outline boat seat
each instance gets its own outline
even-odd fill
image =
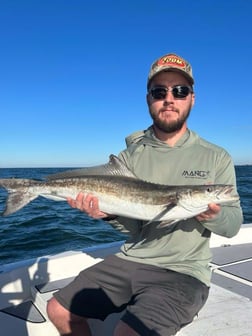
[[[213,255],[212,262],[213,263],[219,266],[237,262],[246,260],[251,259],[252,249],[252,243],[245,243],[247,244],[227,245],[221,246],[219,247],[211,248],[211,251]],[[250,274],[252,275],[252,271]],[[252,281],[252,276],[251,279]]]
[[[211,249],[213,256],[213,260],[210,265],[212,269],[212,277],[211,282],[219,286],[246,297],[252,300],[252,243],[246,243],[248,244],[234,245],[226,245],[219,247]]]
[[[57,281],[53,281],[42,284],[36,285],[35,288],[41,293],[53,292],[64,287],[70,283],[75,277],[68,277],[68,278],[56,280]]]
[[[8,307],[0,310],[0,312],[10,315],[25,321],[36,323],[41,323],[46,321],[45,317],[44,317],[30,299],[29,301],[23,302],[17,305]]]
[[[75,277],[68,277],[70,278],[62,279],[42,284],[36,285],[32,290],[32,294],[35,301],[30,300],[20,303],[20,304],[7,307],[0,310],[2,312],[20,319],[30,322],[37,323],[41,323],[47,321],[44,315],[46,308],[47,301],[52,297],[53,292],[65,286],[71,282]],[[43,308],[41,312],[38,308],[36,304],[39,298],[39,309]]]

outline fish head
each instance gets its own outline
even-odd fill
[[[209,201],[210,203],[214,203],[219,204],[232,202],[238,200],[238,196],[233,194],[234,187],[231,185],[215,184],[217,185],[206,185],[204,194],[202,197]]]
[[[239,200],[239,196],[234,192],[234,186],[230,185],[217,184],[213,185],[197,185],[177,186],[176,193],[176,204],[167,212],[165,220],[156,227],[163,228],[171,224],[173,224],[181,220],[185,220],[196,216],[208,210],[210,203],[221,204],[225,204],[233,202]]]
[[[240,198],[232,193],[234,188],[232,185],[217,184],[213,185],[208,185],[192,186],[180,191],[178,191],[177,195],[178,203],[185,208],[190,209],[200,209],[204,211],[208,208],[208,204],[213,203],[220,204],[233,202],[238,200]]]

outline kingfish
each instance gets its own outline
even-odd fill
[[[129,170],[126,166],[119,158],[114,155],[110,155],[110,159],[108,163],[103,165],[72,170],[57,174],[49,175],[46,180],[21,179],[17,178],[0,179],[0,186],[8,190],[8,194],[5,209],[2,214],[4,216],[11,215],[39,196],[59,201],[65,200],[70,197],[75,199],[79,192],[86,194],[91,194],[97,197],[99,201],[99,207],[101,211],[109,214],[142,220],[148,223],[156,221],[165,223],[161,227],[183,220],[193,217],[207,210],[209,203],[226,204],[234,202],[238,200],[238,195],[232,195],[233,185],[218,184],[206,185],[164,185],[148,182],[137,178],[133,172]]]

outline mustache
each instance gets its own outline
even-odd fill
[[[159,112],[163,112],[168,111],[175,112],[179,113],[179,109],[172,107],[166,106],[168,107],[163,107],[159,109]]]

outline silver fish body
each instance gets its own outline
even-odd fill
[[[5,209],[2,215],[6,216],[16,212],[34,199],[40,196],[56,200],[66,200],[68,197],[75,198],[81,190],[85,194],[91,193],[98,198],[100,210],[106,213],[126,217],[144,220],[148,222],[159,221],[166,221],[167,225],[185,219],[193,217],[207,210],[209,203],[215,203],[220,204],[233,202],[238,200],[238,196],[232,196],[233,187],[230,185],[195,185],[179,186],[163,185],[147,182],[139,179],[115,156],[111,154],[109,163],[100,166],[78,169],[49,176],[46,181],[41,181],[26,179],[0,179],[0,185],[9,191]]]

